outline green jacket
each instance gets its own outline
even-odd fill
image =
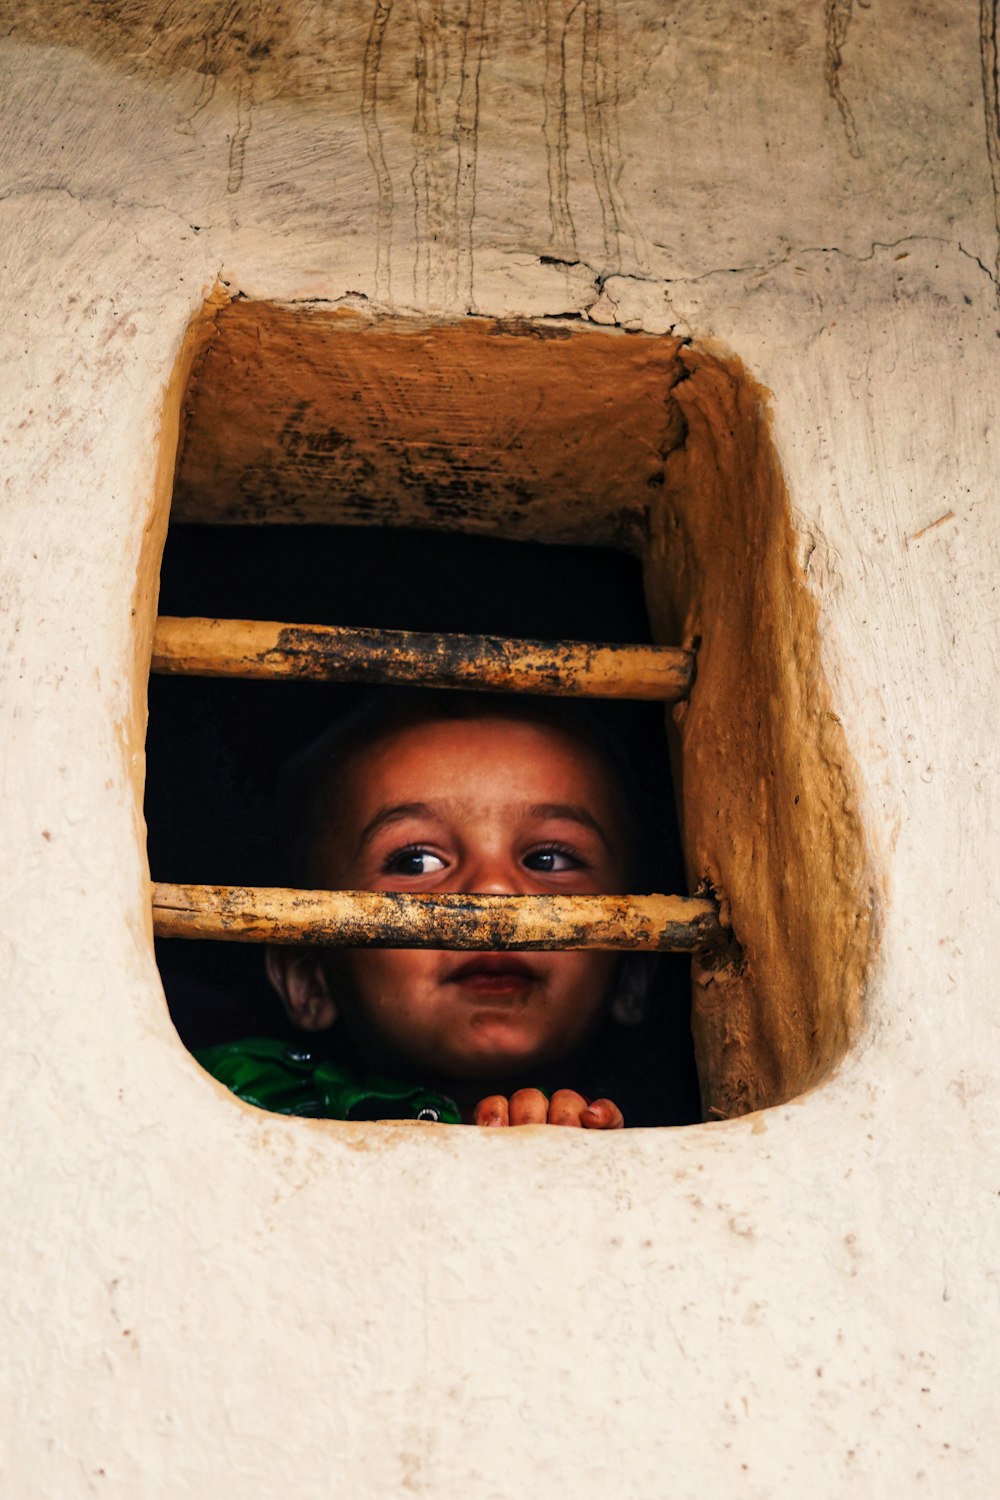
[[[288,1115],[345,1120],[421,1119],[453,1124],[461,1123],[460,1111],[451,1099],[427,1088],[369,1073],[304,1044],[261,1038],[251,1038],[195,1051],[194,1056],[201,1065],[242,1100],[261,1109]]]

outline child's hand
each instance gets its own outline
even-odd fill
[[[600,1130],[623,1128],[623,1114],[610,1099],[599,1099],[590,1104],[577,1092],[567,1089],[557,1090],[549,1100],[539,1089],[527,1088],[516,1092],[508,1099],[502,1095],[487,1096],[476,1105],[474,1123],[478,1126],[493,1127],[545,1124]]]

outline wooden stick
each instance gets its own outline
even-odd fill
[[[714,901],[670,895],[548,895],[518,896],[467,894],[417,895],[362,891],[337,891],[161,884],[153,886],[153,929],[158,936],[252,942],[378,948],[419,948],[501,951],[604,949],[695,952],[716,947],[724,940]]]
[[[437,687],[581,697],[675,701],[687,695],[694,677],[694,653],[675,647],[534,641],[475,635],[447,635],[229,619],[160,617],[155,630],[152,670],[159,673],[248,678],[287,678],[417,684]]]

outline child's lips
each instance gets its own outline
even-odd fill
[[[538,970],[529,963],[513,955],[499,954],[481,954],[459,965],[444,977],[444,982],[457,985],[480,996],[498,996],[520,993],[540,978]]]

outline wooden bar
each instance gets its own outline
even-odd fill
[[[555,696],[675,701],[688,695],[694,676],[694,653],[675,647],[534,641],[477,635],[447,635],[244,620],[160,616],[154,636],[152,670],[159,673],[242,678],[284,678],[421,685],[443,688],[529,693]]]
[[[418,948],[499,951],[586,949],[692,952],[715,948],[725,941],[714,901],[670,895],[543,895],[521,896],[466,894],[416,895],[363,891],[340,891],[160,884],[153,886],[153,927],[157,936],[232,941],[373,948]]]

